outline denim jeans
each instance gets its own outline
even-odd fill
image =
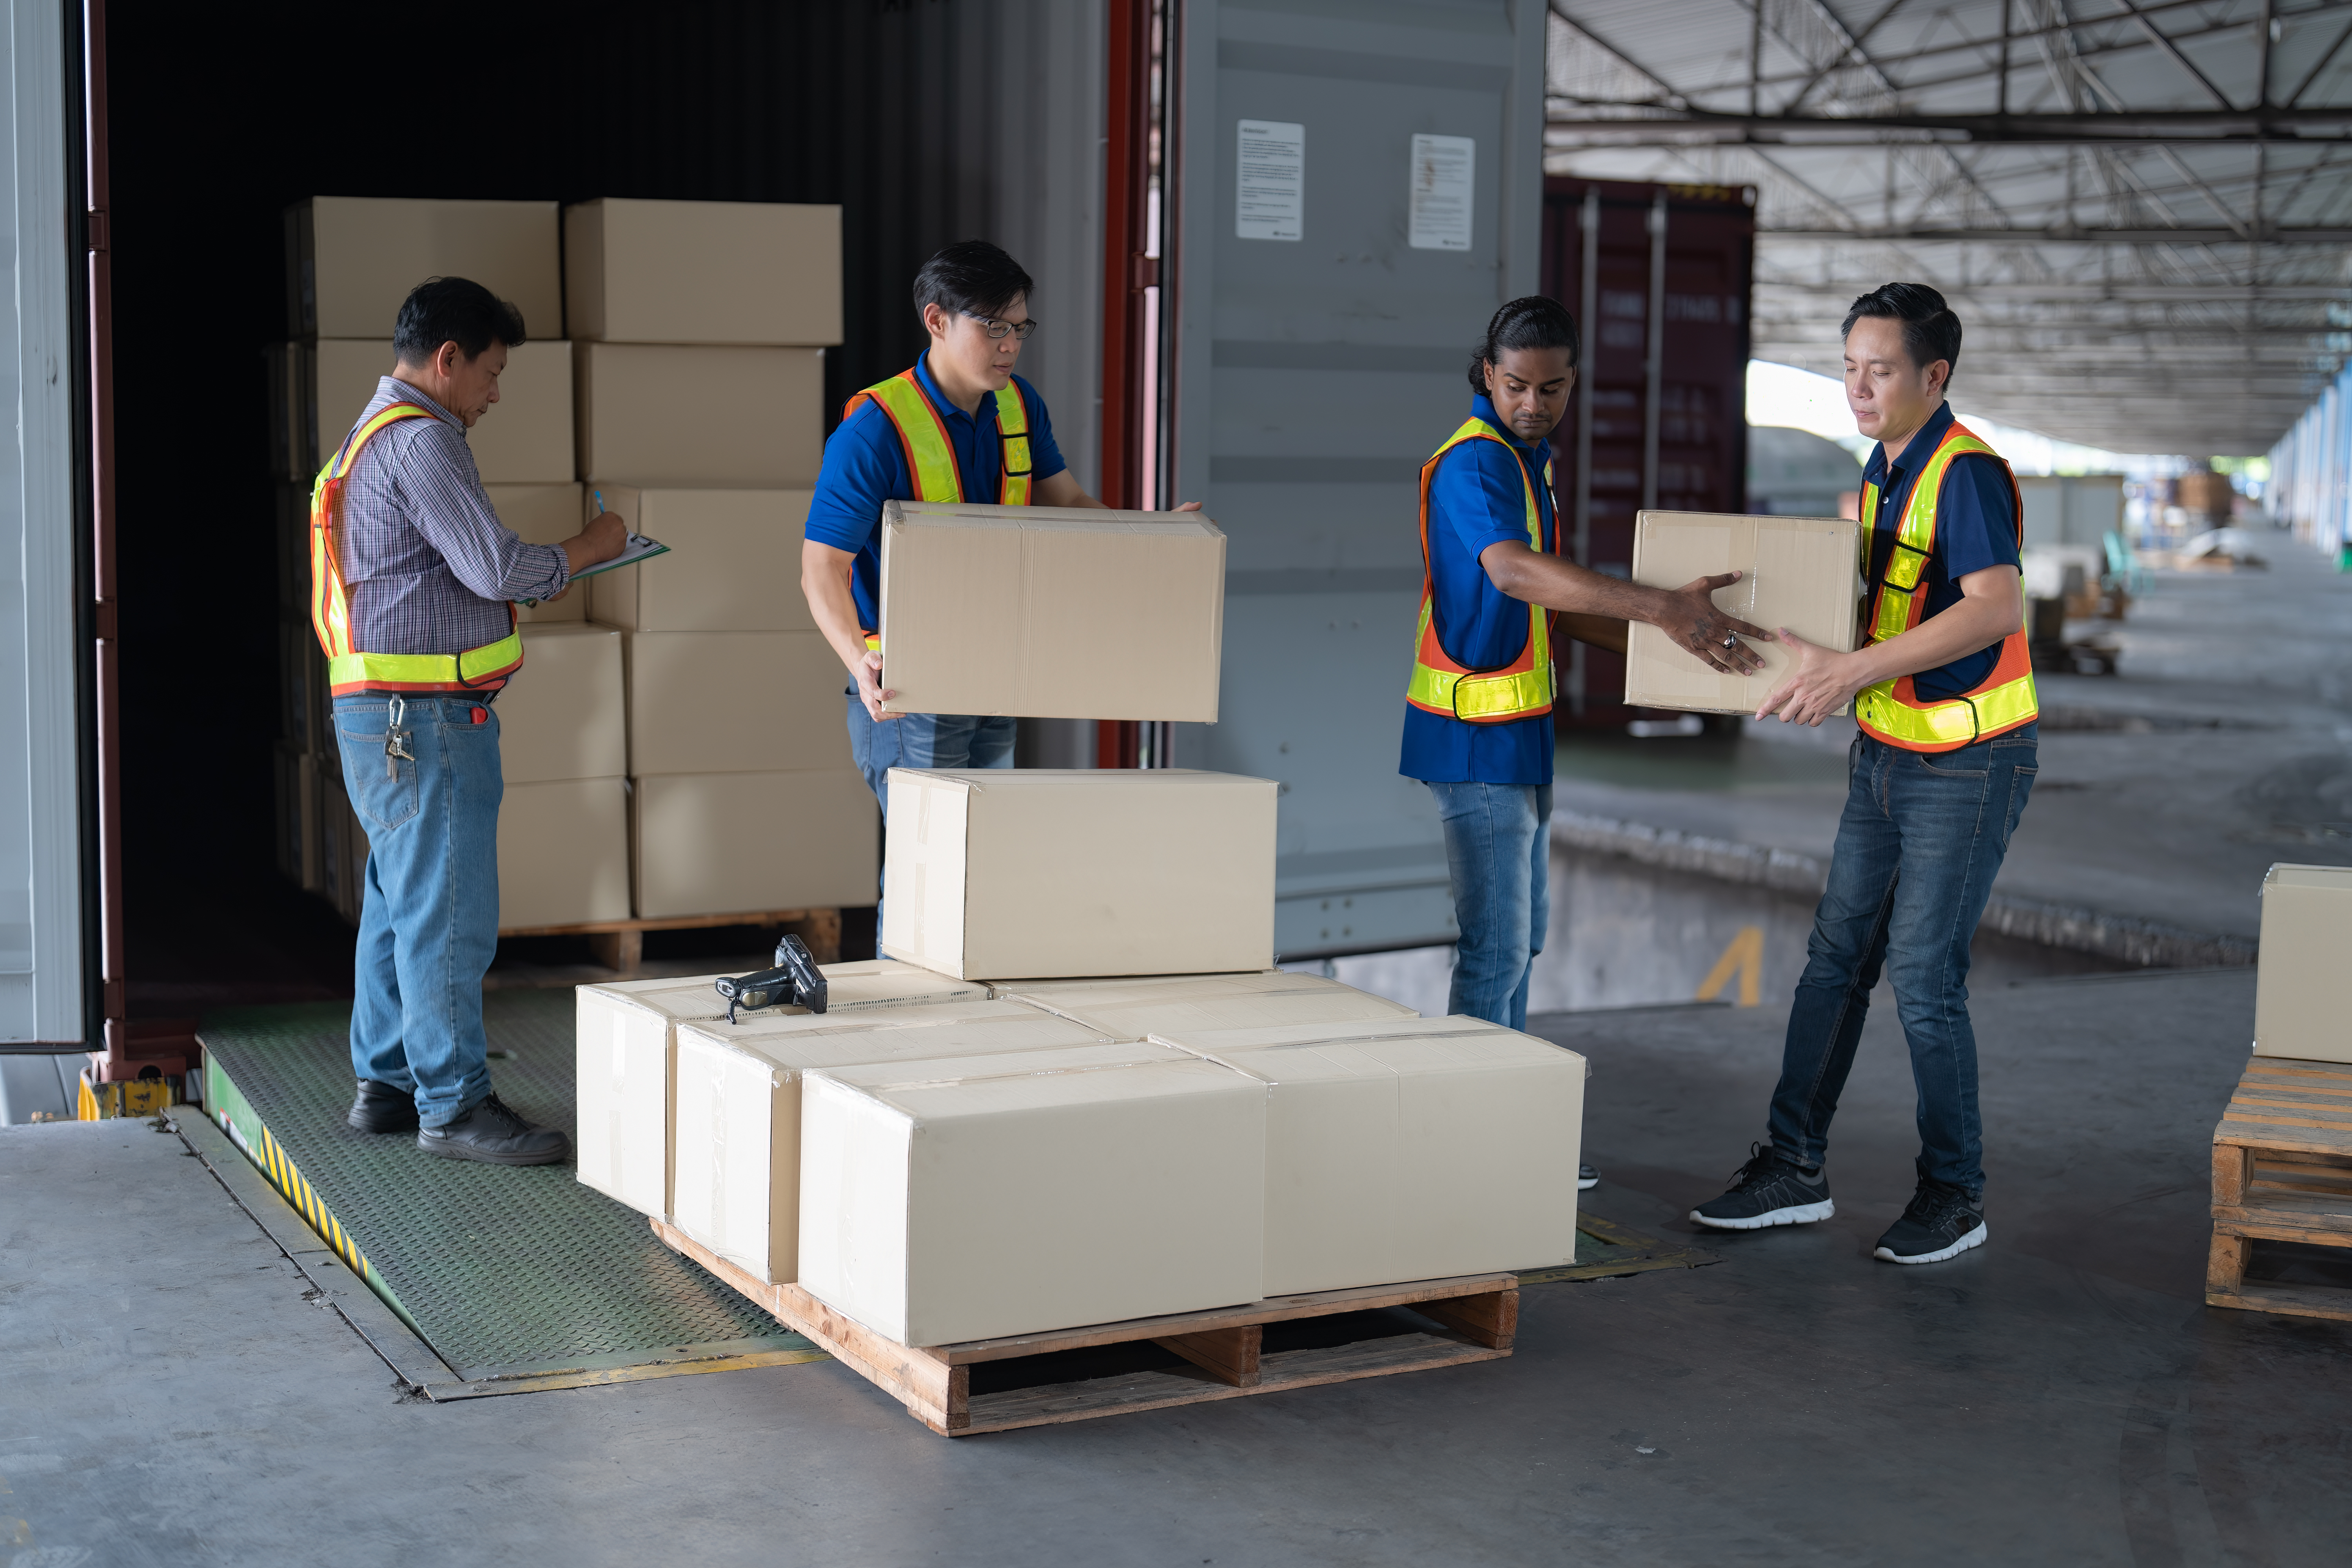
[[[846,719],[854,761],[878,801],[887,825],[888,811],[887,772],[892,768],[961,770],[1013,766],[1018,720],[1008,716],[909,714],[879,722],[872,718],[853,688],[846,694]],[[877,898],[877,931],[881,905]]]
[[[1970,942],[2037,773],[2037,725],[1944,753],[1915,753],[1859,734],[1851,748],[1849,794],[1788,1026],[1781,1076],[1770,1104],[1770,1142],[1783,1156],[1811,1166],[1819,1163],[1882,968],[1891,979],[1914,1069],[1919,1137],[1918,1173],[1980,1196],[1983,1182],[1975,1038],[1967,1007]]]
[[[363,693],[336,699],[333,710],[346,790],[369,839],[350,1039],[354,1073],[411,1092],[425,1127],[457,1121],[489,1092],[481,981],[494,955],[499,921],[498,821],[503,793],[499,721],[491,707],[463,699],[403,698],[401,720],[414,760],[386,760],[389,694]]]
[[[1514,1029],[1525,1028],[1532,960],[1542,951],[1549,918],[1548,866],[1552,786],[1432,782],[1427,786],[1435,797],[1443,824],[1458,934],[1448,1002],[1448,1015],[1476,1017]]]

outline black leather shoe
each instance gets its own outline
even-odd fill
[[[421,1129],[416,1136],[419,1149],[440,1157],[509,1165],[530,1165],[563,1163],[572,1156],[569,1137],[560,1130],[533,1125],[507,1106],[493,1092],[456,1121],[441,1127]]]
[[[378,1080],[359,1079],[356,1096],[346,1120],[349,1126],[367,1133],[380,1133],[412,1131],[419,1126],[419,1119],[411,1093]]]

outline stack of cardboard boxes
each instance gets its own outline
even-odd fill
[[[476,463],[500,519],[530,543],[554,543],[575,533],[600,504],[672,547],[655,562],[586,580],[561,601],[520,607],[527,663],[498,701],[508,795],[499,830],[502,930],[866,903],[874,897],[878,827],[842,729],[840,666],[812,625],[797,585],[800,531],[823,448],[823,347],[840,342],[839,216],[836,208],[600,200],[582,205],[318,198],[288,212],[289,342],[270,353],[286,712],[278,759],[280,868],[356,920],[366,835],[342,795],[322,659],[309,625],[309,486],[393,364],[390,330],[407,291],[428,276],[467,276],[519,306],[532,341],[509,353],[498,403],[468,435]]]
[[[1572,1258],[1584,1062],[1572,1052],[1472,1019],[1433,1019],[1326,979],[1274,969],[1275,782],[1172,769],[893,771],[879,961],[829,969],[829,1011],[779,1007],[730,1018],[710,978],[581,987],[578,1005],[579,1177],[762,1280],[790,1284],[891,1340],[927,1346],[1217,1307],[1276,1296],[1559,1263]],[[917,524],[896,504],[884,516],[884,657],[957,686],[976,711],[1022,711],[1039,690],[1026,657],[1094,561],[1117,561],[1129,616],[1086,646],[1084,679],[1115,717],[1214,716],[1223,536],[1203,518],[1103,514],[1065,519],[980,506]],[[893,589],[946,582],[943,561],[1003,567],[982,608],[949,621],[968,657],[961,668],[917,656],[940,631]]]

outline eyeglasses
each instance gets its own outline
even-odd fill
[[[997,319],[980,316],[971,312],[962,313],[981,322],[987,336],[992,340],[1001,340],[1010,333],[1019,342],[1025,342],[1039,324],[1034,318],[1017,324]]]

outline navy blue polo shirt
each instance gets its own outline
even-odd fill
[[[1544,471],[1551,455],[1548,441],[1524,443],[1515,437],[1486,396],[1475,395],[1471,412],[1509,444],[1473,438],[1455,446],[1442,458],[1430,483],[1427,536],[1434,626],[1440,646],[1458,663],[1475,669],[1500,668],[1517,658],[1529,637],[1529,605],[1496,589],[1478,558],[1483,551],[1499,542],[1528,542],[1525,489],[1533,482],[1545,552],[1557,550],[1557,524]],[[1554,726],[1550,714],[1503,723],[1469,723],[1406,704],[1400,773],[1423,782],[1543,785],[1553,781]]]
[[[1938,497],[1933,549],[1924,575],[1927,595],[1924,616],[1931,617],[1961,600],[1960,577],[1998,565],[2020,565],[2020,531],[2012,482],[1999,460],[1974,453],[1957,458],[1946,470]],[[1880,486],[1880,498],[1871,545],[1869,582],[1877,584],[1896,541],[1914,481],[1956,420],[1948,402],[1942,405],[1905,447],[1901,461],[1890,467],[1883,443],[1874,448],[1864,471],[1864,481]],[[1972,689],[1992,673],[2001,647],[1996,644],[1913,677],[1915,693],[1922,700],[1948,700]]]
[[[878,403],[869,400],[845,419],[826,441],[821,469],[804,530],[805,538],[856,554],[851,586],[863,628],[878,630],[879,520],[886,500],[919,499],[898,429]],[[928,370],[928,353],[916,367],[916,379],[940,416],[953,451],[966,500],[993,504],[999,493],[1002,452],[993,391],[983,395],[974,414],[965,414],[948,399]],[[1045,405],[1029,383],[1016,375],[1029,423],[1034,484],[1066,471],[1067,466],[1059,454]]]

